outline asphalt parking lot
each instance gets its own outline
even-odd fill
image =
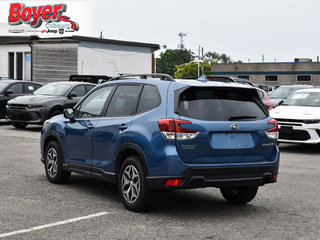
[[[260,188],[257,196],[251,203],[244,206],[229,205],[223,199],[218,189],[211,188],[191,190],[175,191],[159,195],[156,200],[154,209],[145,213],[135,213],[125,210],[118,196],[117,188],[113,185],[79,175],[73,174],[69,183],[65,185],[53,185],[47,181],[40,158],[39,140],[41,127],[37,126],[30,126],[22,130],[17,130],[5,121],[0,121],[0,238],[9,239],[189,239],[320,239],[320,146],[311,146],[280,144],[281,153],[280,172],[277,184],[270,184]]]

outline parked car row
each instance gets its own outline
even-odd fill
[[[50,83],[44,86],[38,83],[22,81],[8,80],[4,80],[0,82],[0,117],[8,119],[15,128],[24,128],[29,124],[38,124],[42,125],[46,120],[56,115],[61,114],[65,108],[73,107],[83,96],[96,86],[96,84],[80,82],[56,82]]]

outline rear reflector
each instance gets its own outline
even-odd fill
[[[183,179],[168,179],[166,182],[165,186],[179,186],[183,181]]]
[[[279,133],[278,128],[278,124],[276,120],[274,119],[271,120],[267,123],[269,124],[273,124],[273,127],[270,129],[266,131],[265,132],[269,138],[276,139],[278,139]]]
[[[274,182],[277,182],[278,174],[274,174]]]
[[[181,125],[184,124],[192,124],[192,122],[184,120],[176,119],[160,119],[158,122],[159,128],[163,135],[165,139],[174,140],[186,140],[195,138],[199,133],[198,131],[191,130],[183,128]]]

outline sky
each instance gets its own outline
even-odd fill
[[[175,50],[180,42],[179,32],[185,33],[184,42],[185,47],[197,54],[199,46],[204,47],[204,52],[213,51],[227,54],[234,60],[241,60],[245,62],[261,62],[264,55],[264,62],[290,62],[297,58],[309,58],[315,61],[320,54],[320,32],[318,24],[320,23],[320,0],[314,0],[173,0],[68,0],[54,1],[50,0],[14,0],[10,1],[0,0],[0,26],[7,26],[10,3],[21,2],[28,6],[35,6],[59,3],[67,4],[66,14],[80,25],[80,30],[74,34],[95,37],[99,37],[101,31],[104,38],[160,44],[161,48],[157,53],[158,56],[165,47]]]

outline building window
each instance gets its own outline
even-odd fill
[[[16,55],[16,79],[19,80],[23,80],[23,53],[21,52],[17,52]]]
[[[265,76],[265,81],[268,82],[277,82],[278,80],[278,76],[276,75],[269,75]]]
[[[250,80],[249,77],[249,75],[242,75],[237,77],[240,78]]]
[[[30,81],[31,79],[31,53],[29,52],[8,52],[8,78],[20,80],[25,80]]]
[[[311,80],[311,75],[298,75],[297,77],[297,81],[300,82],[310,82]]]
[[[8,78],[13,79],[14,79],[14,54],[13,52],[9,52],[8,55]]]

